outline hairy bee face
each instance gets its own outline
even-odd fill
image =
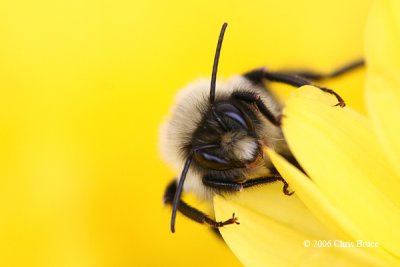
[[[191,145],[194,152],[194,159],[200,167],[211,170],[222,171],[239,168],[244,168],[249,164],[256,160],[261,151],[258,137],[255,131],[254,124],[257,124],[257,118],[251,107],[229,98],[229,101],[224,101],[216,103],[211,107],[204,117],[200,127],[194,133]]]

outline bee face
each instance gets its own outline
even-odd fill
[[[212,105],[204,117],[200,127],[194,132],[191,147],[194,152],[194,161],[202,168],[206,170],[223,171],[234,169],[246,168],[246,165],[250,164],[255,161],[261,152],[260,141],[254,128],[259,122],[255,113],[248,105],[229,99],[229,101],[219,101]]]

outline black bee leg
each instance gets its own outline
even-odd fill
[[[278,181],[282,181],[284,185],[283,190],[284,194],[289,196],[295,193],[288,190],[289,185],[278,173],[277,175],[272,175],[264,177],[255,178],[242,183],[223,181],[215,177],[210,177],[208,176],[204,177],[202,181],[204,185],[209,187],[223,191],[240,191],[246,188],[255,186],[274,182]]]
[[[284,83],[296,87],[300,87],[306,85],[310,85],[314,86],[327,93],[334,95],[339,102],[335,106],[345,107],[345,103],[341,96],[331,89],[325,87],[319,86],[313,83],[309,80],[301,76],[292,73],[280,71],[276,72],[268,71],[264,69],[259,69],[245,74],[245,76],[251,80],[258,79],[257,77],[261,77],[269,81],[278,82]]]
[[[315,81],[317,81],[334,78],[338,77],[352,71],[365,65],[365,63],[364,59],[359,59],[359,60],[352,62],[337,69],[329,73],[321,73],[310,71],[284,71],[287,73],[294,75],[300,76],[307,79]]]
[[[321,80],[335,78],[345,74],[352,71],[365,65],[364,59],[360,59],[345,65],[329,73],[321,73],[312,71],[302,70],[298,70],[290,71],[292,70],[284,71],[279,71],[279,73],[282,73],[295,76],[299,76],[306,79],[314,81],[319,81]],[[259,68],[244,74],[244,76],[251,81],[256,84],[262,84],[265,77],[265,72],[267,72],[265,68]]]
[[[201,223],[205,223],[215,228],[220,227],[231,224],[239,224],[238,219],[233,212],[232,218],[225,221],[218,222],[212,219],[208,216],[202,212],[195,208],[189,205],[181,199],[179,202],[178,209],[182,214],[191,219],[197,222]],[[177,188],[176,180],[173,180],[167,187],[164,194],[163,202],[166,204],[172,204]]]
[[[281,123],[281,119],[279,116],[275,116],[267,107],[264,103],[261,98],[257,93],[246,91],[235,91],[232,96],[237,99],[251,104],[255,104],[259,111],[273,124],[278,127],[280,127]]]
[[[289,73],[281,72],[271,72],[265,71],[264,76],[264,78],[270,81],[281,82],[296,87],[300,87],[306,85],[311,85],[316,87],[323,91],[333,95],[337,98],[338,102],[335,106],[345,107],[345,103],[341,96],[331,89],[324,87],[319,86],[314,84],[309,80],[300,76],[294,75]]]

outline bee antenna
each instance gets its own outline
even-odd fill
[[[218,67],[218,65],[222,43],[224,35],[226,29],[228,24],[226,23],[225,22],[222,26],[219,37],[215,55],[214,60],[212,74],[210,90],[210,103],[213,104],[215,99],[215,98],[216,76]]]
[[[171,219],[171,232],[174,233],[175,231],[175,225],[176,215],[180,199],[182,192],[185,179],[192,160],[193,152],[191,152],[188,157],[186,161],[180,177],[176,192],[174,198],[173,203],[173,207]]]

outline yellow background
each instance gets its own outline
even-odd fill
[[[79,0],[47,1],[15,1],[1,0],[0,5],[0,266],[241,266],[233,254],[205,227],[178,216],[176,235],[169,232],[170,209],[163,206],[161,200],[164,188],[175,173],[160,160],[157,146],[158,126],[167,114],[176,91],[195,78],[210,75],[217,38],[222,22],[228,22],[218,76],[225,77],[265,65],[273,69],[304,67],[325,72],[363,55],[363,28],[369,1],[360,0],[320,1],[316,0],[296,1],[144,1],[83,1]],[[349,104],[362,110],[362,78],[348,77],[329,84],[344,96]],[[357,88],[346,88],[346,84],[358,84]]]

